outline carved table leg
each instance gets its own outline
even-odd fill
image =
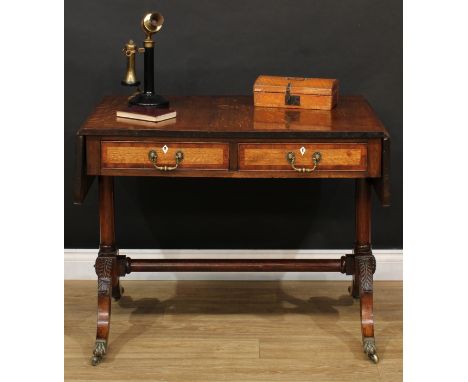
[[[115,285],[112,286],[112,296],[114,300],[115,301],[119,301],[122,296],[124,292],[124,288],[120,285],[120,281],[118,277]]]
[[[118,252],[116,252],[116,263],[113,274],[112,292],[112,296],[115,301],[119,301],[124,292],[124,288],[120,284],[120,276],[124,276],[128,273],[127,270],[127,257],[125,256],[118,255]]]
[[[113,178],[101,176],[99,179],[99,200],[100,222],[100,247],[98,256],[96,260],[95,267],[96,273],[98,277],[98,298],[97,321],[97,329],[95,346],[92,359],[92,364],[97,365],[102,359],[107,352],[110,327],[111,307],[111,296],[117,299],[121,297],[121,290],[119,278],[123,271],[122,268],[124,256],[118,256],[118,250],[115,245],[114,220],[114,207]]]
[[[98,276],[98,299],[97,322],[97,330],[95,348],[93,352],[92,364],[96,365],[101,361],[107,350],[108,340],[110,327],[111,305],[111,298],[112,276],[113,270],[115,266],[115,256],[99,256],[96,260],[95,268]]]
[[[358,299],[359,299],[359,281],[356,274],[353,274],[353,277],[351,286],[348,287],[348,291],[353,298]]]
[[[358,179],[356,182],[356,242],[354,252],[354,257],[355,273],[353,277],[352,293],[353,297],[360,297],[360,305],[361,327],[363,345],[363,349],[370,359],[376,363],[378,362],[378,358],[375,344],[374,331],[373,304],[373,277],[376,267],[375,259],[372,253],[371,244],[371,192],[369,179]]]
[[[376,265],[374,257],[371,252],[365,255],[360,255],[355,257],[356,265],[356,269],[360,282],[360,287],[359,291],[360,299],[360,305],[361,327],[363,342],[363,349],[370,359],[377,363],[379,359],[378,359],[374,335],[373,301],[373,275]]]

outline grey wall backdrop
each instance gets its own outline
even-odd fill
[[[126,63],[120,49],[130,37],[140,43],[144,36],[138,23],[147,10],[159,10],[165,17],[164,27],[156,37],[157,88],[163,94],[199,95],[250,94],[254,80],[260,74],[339,78],[341,94],[364,94],[375,109],[392,136],[392,207],[383,210],[374,196],[374,248],[402,248],[402,2],[398,0],[297,0],[293,1],[253,0],[238,1],[222,0],[172,0],[150,1],[122,0],[65,0],[65,248],[94,248],[98,246],[97,186],[95,182],[83,207],[72,204],[72,182],[74,162],[74,134],[101,97],[107,94],[128,94],[120,85]],[[354,240],[353,182],[330,180],[240,180],[138,179],[130,178],[116,180],[116,230],[118,245],[122,248],[350,248]]]

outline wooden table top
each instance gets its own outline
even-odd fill
[[[80,129],[77,135],[88,135],[160,137],[177,136],[181,138],[294,138],[349,138],[360,139],[387,137],[388,133],[366,100],[361,96],[340,96],[338,105],[332,111],[314,110],[295,110],[276,108],[253,107],[253,96],[179,96],[167,97],[170,101],[170,106],[177,111],[177,118],[156,123],[117,118],[116,111],[126,106],[127,98],[123,96],[109,96],[104,98]]]

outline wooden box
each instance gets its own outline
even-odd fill
[[[330,110],[337,104],[338,94],[338,80],[332,79],[290,77],[270,76],[261,75],[256,80],[253,87],[254,97],[254,105],[265,107],[276,107],[296,109],[309,109]]]
[[[331,130],[332,114],[329,110],[293,110],[282,108],[255,107],[254,110],[254,121],[253,125],[255,130],[301,130],[312,131],[317,130],[324,131]]]

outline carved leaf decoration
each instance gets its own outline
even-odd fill
[[[373,274],[375,270],[375,259],[373,255],[367,256],[357,256],[356,259],[358,262],[360,282],[360,285],[363,291],[367,291],[372,292],[373,290]]]
[[[98,295],[106,295],[110,294],[112,272],[114,261],[114,257],[98,257],[96,260],[95,269],[98,276]]]
[[[96,274],[101,278],[110,278],[112,274],[112,270],[114,259],[115,258],[107,257],[97,257],[95,266]]]
[[[371,269],[373,274],[375,273],[376,269],[376,261],[374,256],[372,254],[371,256],[371,260],[370,258],[371,264]]]

